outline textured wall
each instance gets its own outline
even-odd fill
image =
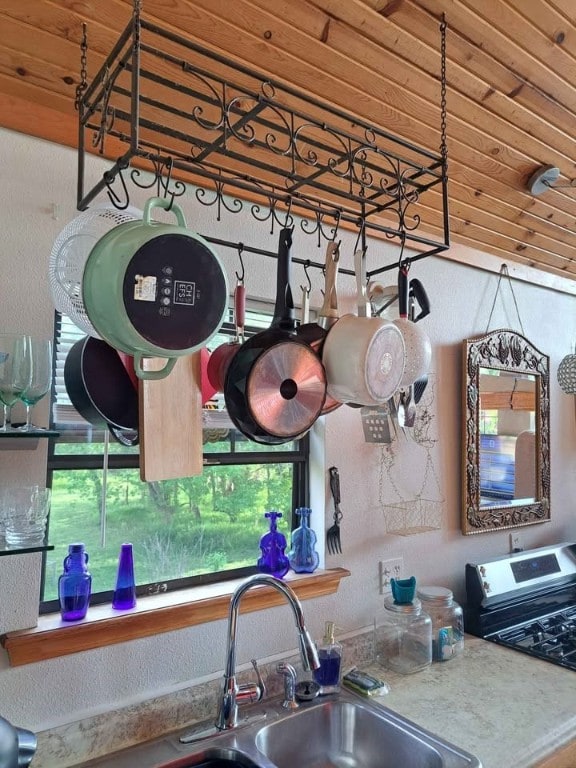
[[[433,444],[430,455],[441,487],[437,488],[429,471],[427,488],[421,489],[427,458],[425,448],[401,437],[391,458],[383,447],[365,442],[358,411],[344,406],[325,419],[325,466],[338,465],[341,474],[343,555],[327,558],[327,565],[343,565],[352,571],[337,595],[304,603],[310,629],[319,634],[325,619],[334,619],[342,632],[369,625],[382,606],[377,586],[379,559],[403,555],[408,574],[413,572],[421,583],[449,585],[462,600],[465,562],[508,552],[508,531],[465,537],[460,534],[461,341],[485,331],[498,276],[445,259],[430,258],[414,265],[412,274],[422,280],[429,293],[434,311],[424,322],[434,346],[431,411]],[[41,730],[185,686],[221,672],[224,656],[224,623],[220,622],[18,668],[9,668],[6,656],[0,649],[0,713],[19,725]],[[75,152],[2,130],[0,205],[1,327],[37,333],[50,333],[53,312],[47,285],[47,262],[54,238],[75,214]],[[514,287],[527,338],[551,356],[552,388],[552,522],[521,529],[525,548],[576,538],[574,516],[576,439],[573,401],[556,386],[556,369],[561,358],[573,349],[576,319],[574,297],[517,280]],[[239,631],[239,660],[244,663],[253,655],[261,658],[293,649],[292,618],[285,606],[241,619]],[[409,500],[419,493],[444,500],[440,530],[406,537],[386,534],[385,506],[401,496]],[[214,208],[202,208],[187,199],[184,205],[191,228],[275,250],[278,237],[269,235],[269,224],[258,224],[246,216],[226,214],[216,223]],[[0,616],[10,615],[22,602],[34,606],[38,592],[39,556],[0,557]],[[0,482],[44,482],[46,449],[41,445],[37,451],[0,451]],[[273,289],[273,261],[246,256],[246,289],[251,296],[271,296]],[[491,327],[518,326],[512,299],[505,284],[502,301],[497,301]],[[322,261],[315,238],[295,235],[294,254]],[[384,243],[369,248],[369,266],[393,262],[398,255]],[[353,307],[354,280],[340,277],[342,308]],[[354,237],[344,237],[343,264],[351,266]],[[222,251],[232,283],[237,265],[235,253]],[[314,273],[313,307],[320,305],[321,276]],[[296,267],[292,278],[296,297],[304,277]],[[105,167],[95,160],[89,167],[95,180]],[[318,471],[316,479],[320,499],[325,475]],[[395,280],[393,271],[381,278],[386,284]]]

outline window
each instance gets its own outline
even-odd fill
[[[217,396],[204,408],[204,471],[200,476],[147,484],[139,479],[139,449],[119,443],[107,430],[92,426],[79,415],[70,402],[64,382],[64,360],[73,343],[84,336],[65,316],[56,316],[56,367],[52,424],[61,434],[54,442],[48,459],[48,482],[53,491],[49,535],[55,550],[45,553],[41,613],[57,610],[57,584],[69,543],[83,541],[90,556],[89,566],[93,579],[93,603],[110,601],[114,585],[120,543],[130,540],[134,546],[138,594],[150,594],[255,573],[259,538],[267,529],[264,512],[276,508],[284,513],[279,527],[288,536],[292,523],[292,510],[307,503],[308,483],[308,438],[276,446],[261,445],[245,438],[227,417],[222,396]],[[250,307],[246,315],[247,335],[270,325],[270,307]],[[234,333],[231,317],[209,345],[212,350]]]

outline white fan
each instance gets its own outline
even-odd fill
[[[96,338],[100,338],[89,319],[85,310],[82,294],[82,284],[84,269],[90,253],[97,241],[115,227],[126,222],[142,219],[142,211],[131,206],[123,210],[117,209],[109,203],[100,203],[81,213],[64,227],[53,244],[49,262],[49,283],[55,308],[60,312],[67,315],[85,334]]]

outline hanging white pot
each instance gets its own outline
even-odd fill
[[[358,315],[346,314],[331,327],[327,335],[322,352],[322,359],[326,372],[328,394],[339,402],[363,405],[376,405],[386,402],[397,390],[404,372],[405,350],[402,336],[395,324],[378,317],[370,317],[370,305],[366,292],[365,250],[358,250],[355,254],[355,266],[358,300]]]

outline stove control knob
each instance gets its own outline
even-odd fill
[[[488,582],[487,581],[483,581],[483,587],[485,592],[487,593],[491,591],[491,588]]]
[[[486,574],[486,569],[484,566],[480,566],[479,570],[482,577],[484,577]]]

